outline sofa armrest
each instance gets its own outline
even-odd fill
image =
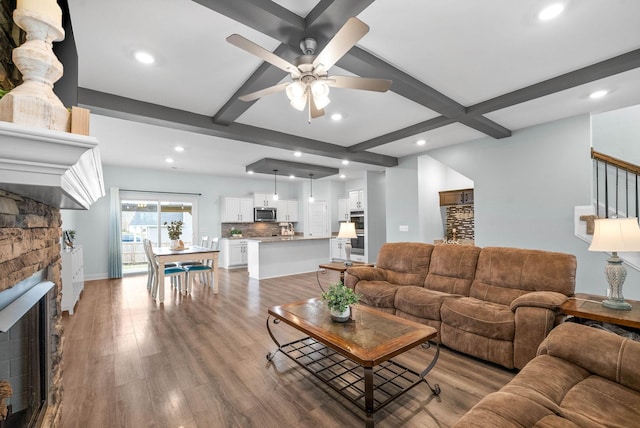
[[[367,266],[352,266],[347,269],[345,279],[345,284],[348,288],[355,289],[355,285],[360,281],[386,281],[387,277],[386,270],[375,267]]]
[[[513,300],[510,306],[511,309],[514,313],[518,307],[536,307],[555,311],[568,300],[568,296],[561,293],[549,291],[539,291],[537,292],[533,292],[522,295]]]
[[[571,322],[565,322],[554,328],[540,345],[538,349],[538,355],[544,354],[559,358],[579,366],[590,372],[623,385],[636,391],[640,391],[640,343],[604,330]]]

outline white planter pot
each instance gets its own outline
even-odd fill
[[[171,240],[170,245],[170,249],[175,250],[175,249],[179,249],[181,245],[180,246],[180,241],[179,239],[177,240]]]
[[[340,322],[345,322],[349,320],[350,316],[350,306],[348,306],[345,310],[341,312],[333,309],[331,309],[331,317],[333,321]]]

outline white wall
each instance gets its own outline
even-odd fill
[[[592,165],[590,158],[591,133],[589,115],[582,115],[517,131],[509,138],[498,140],[486,138],[428,152],[428,156],[472,180],[474,184],[476,244],[481,247],[498,246],[529,248],[563,252],[576,255],[578,262],[576,285],[577,292],[605,294],[607,286],[603,271],[608,255],[587,251],[587,244],[574,236],[573,212],[575,206],[590,204]],[[630,269],[624,297],[640,299],[640,287],[630,287],[629,284],[638,284],[640,275],[637,271]],[[404,206],[387,204],[388,218],[402,218]],[[435,195],[420,195],[420,209],[424,211],[428,199],[435,199]],[[428,175],[421,168],[415,176],[422,178]],[[416,169],[432,163],[417,162]],[[423,212],[418,212],[418,218],[422,220]],[[403,165],[412,164],[407,160],[403,160]],[[425,225],[425,238],[429,228]],[[414,201],[409,206],[416,206]],[[388,237],[395,236],[390,232]]]
[[[597,114],[592,117],[593,139],[593,148],[597,151],[635,164],[640,166],[640,105],[629,107],[608,112]]]

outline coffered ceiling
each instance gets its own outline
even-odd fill
[[[640,2],[633,0],[489,0],[480,2],[471,0],[320,0],[162,0],[110,1],[68,0],[79,59],[79,104],[92,109],[92,134],[100,140],[103,163],[143,168],[168,169],[241,176],[248,165],[265,158],[314,164],[339,169],[348,177],[365,168],[378,170],[397,164],[398,158],[436,148],[482,138],[507,138],[520,128],[588,112],[600,112],[640,103]],[[325,116],[308,122],[306,113],[292,109],[283,91],[251,103],[238,100],[238,96],[290,80],[289,75],[225,41],[234,32],[290,61],[300,55],[299,42],[305,37],[315,37],[320,50],[352,15],[369,25],[370,31],[329,71],[329,75],[352,75],[393,80],[390,92],[381,93],[332,88]],[[554,20],[543,22],[536,15],[549,3],[564,3],[564,12]],[[146,66],[134,60],[134,53],[140,49],[155,56],[155,63]],[[609,93],[601,99],[590,99],[591,92],[605,89]],[[334,112],[343,115],[342,121],[330,120]],[[172,152],[175,145],[184,146],[185,152]],[[165,163],[166,156],[175,159],[172,164]]]

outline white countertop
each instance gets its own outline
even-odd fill
[[[263,243],[287,242],[294,241],[317,240],[325,239],[326,240],[331,238],[330,236],[322,237],[315,237],[293,236],[273,236],[269,237],[262,237],[244,238],[248,241],[253,241]]]

